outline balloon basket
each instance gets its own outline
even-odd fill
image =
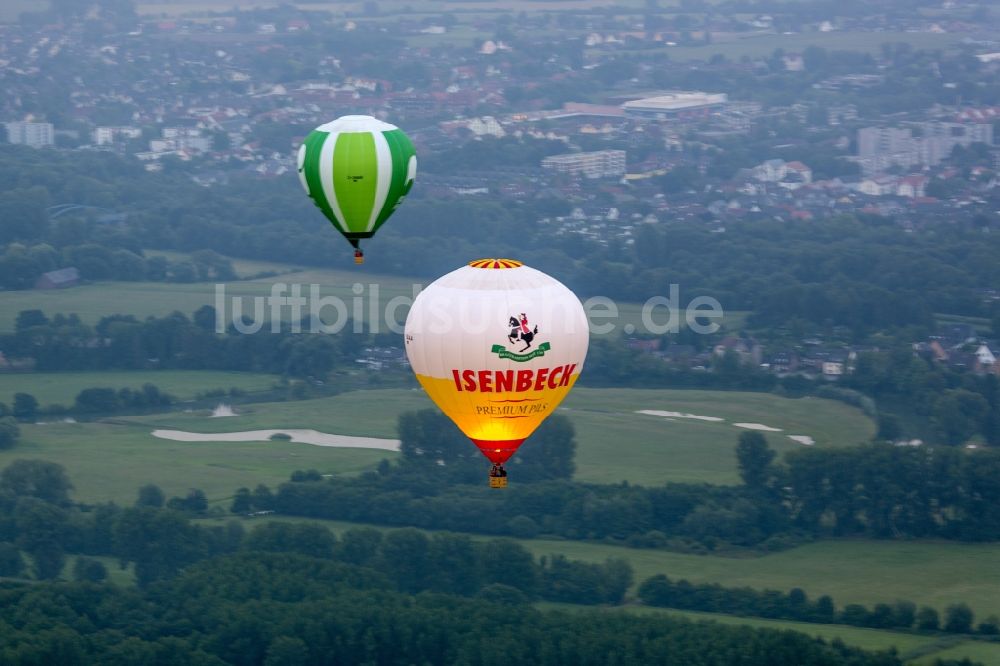
[[[507,488],[507,477],[497,477],[491,476],[489,479],[490,488]]]
[[[354,253],[354,263],[358,265],[365,263],[364,262],[364,255],[359,251]]]

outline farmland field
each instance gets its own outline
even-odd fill
[[[858,409],[836,402],[816,398],[790,399],[763,393],[680,390],[598,389],[576,388],[566,400],[564,413],[573,421],[577,432],[577,479],[605,483],[626,480],[647,485],[673,481],[723,483],[738,483],[734,449],[739,433],[746,431],[735,423],[762,425],[782,431],[765,433],[771,446],[780,453],[803,446],[787,436],[811,436],[818,447],[852,445],[871,439],[875,424]],[[663,411],[724,420],[710,421],[685,417],[672,417],[635,414],[639,410]]]
[[[12,403],[14,393],[21,392],[33,395],[43,407],[51,404],[72,405],[77,394],[85,388],[101,387],[118,389],[125,388],[138,389],[148,382],[154,384],[162,391],[168,393],[180,400],[188,400],[205,391],[237,387],[248,393],[269,389],[280,380],[276,376],[257,373],[214,371],[175,370],[152,371],[55,372],[49,373],[0,374],[0,402]]]
[[[658,573],[699,583],[717,583],[724,586],[787,591],[800,586],[813,600],[826,593],[833,598],[838,608],[850,603],[867,604],[904,600],[933,607],[942,613],[949,604],[965,602],[974,610],[978,622],[990,615],[1000,615],[1000,570],[995,565],[1000,553],[1000,543],[911,542],[862,540],[824,540],[761,556],[737,557],[687,554],[660,550],[628,548],[621,546],[571,540],[538,538],[516,540],[537,556],[564,555],[570,559],[600,563],[609,558],[621,558],[630,562],[636,574],[631,595],[643,580]],[[383,530],[395,528],[338,521],[316,521],[304,518],[269,517],[273,520],[300,522],[320,522],[339,534],[348,529],[365,526]],[[266,519],[248,519],[247,528]],[[478,540],[495,538],[487,535],[469,535]]]
[[[12,331],[18,312],[29,309],[40,309],[49,315],[57,313],[77,313],[85,323],[96,324],[101,317],[113,314],[129,314],[141,319],[151,316],[163,316],[177,310],[189,316],[202,305],[216,305],[217,289],[215,283],[109,282],[97,282],[63,290],[33,290],[0,292],[0,331]],[[240,297],[242,312],[251,315],[256,311],[253,297],[263,297],[271,294],[273,284],[301,284],[302,295],[308,297],[315,284],[321,297],[338,296],[347,306],[347,317],[351,316],[356,296],[352,290],[355,283],[363,286],[362,294],[358,298],[364,319],[368,317],[371,284],[377,284],[382,304],[399,295],[413,297],[413,280],[361,272],[325,270],[300,271],[274,277],[225,283],[224,292],[227,323],[232,319],[233,307],[231,297]],[[338,315],[329,305],[322,308],[323,318],[332,323]],[[261,304],[262,320],[270,320],[270,309]],[[290,317],[290,309],[284,308],[283,318]],[[405,309],[399,308],[400,321],[405,315]],[[290,287],[285,286],[284,295],[288,295]]]
[[[305,269],[294,265],[285,263],[241,258],[229,258],[234,270],[240,279],[252,278],[263,272],[270,272],[281,274],[300,272]],[[143,254],[147,257],[160,256],[164,257],[171,261],[190,261],[190,255],[186,253],[166,250],[144,250]]]
[[[871,651],[882,651],[895,648],[904,662],[913,666],[932,665],[936,659],[959,659],[968,658],[982,663],[986,666],[1000,666],[1000,644],[951,636],[932,636],[893,631],[879,630],[832,624],[821,624],[742,617],[730,615],[638,606],[601,608],[601,612],[680,617],[694,621],[709,621],[729,625],[796,631],[828,641],[838,639],[848,645]],[[542,602],[535,605],[541,610],[560,610],[570,612],[583,612],[594,611],[593,607],[558,603]]]
[[[160,440],[149,433],[158,428],[198,432],[227,432],[266,429],[308,428],[339,435],[396,438],[396,421],[400,413],[433,406],[421,390],[390,389],[349,392],[332,397],[301,401],[251,404],[239,407],[240,417],[211,419],[206,410],[120,418],[111,422],[22,426],[22,441],[12,450],[0,453],[0,467],[17,458],[32,457],[57,461],[69,470],[80,498],[89,501],[131,499],[137,486],[155,482],[174,494],[198,486],[214,501],[227,497],[240,485],[278,484],[296,469],[315,468],[325,473],[353,473],[396,454],[384,451],[326,448],[290,442],[186,443]],[[579,388],[568,398],[566,414],[578,430],[577,478],[583,481],[658,484],[668,481],[738,482],[733,449],[740,429],[731,424],[747,418],[786,430],[769,434],[769,440],[778,452],[802,446],[785,438],[784,433],[814,435],[818,446],[849,445],[871,436],[873,425],[860,411],[832,401],[813,399],[793,400],[765,394],[691,391],[592,389]],[[634,414],[635,409],[659,409],[712,415],[726,422],[705,422]],[[266,382],[268,376],[258,375],[255,381]]]
[[[911,662],[915,666],[933,666],[938,659],[945,660],[952,659],[956,660],[969,659],[974,663],[980,663],[984,666],[1000,666],[1000,644],[994,642],[972,641],[967,641],[944,649],[927,654]]]
[[[572,541],[532,540],[523,543],[538,555],[560,553],[574,559],[602,561],[608,557],[624,557],[633,564],[638,582],[658,573],[695,582],[710,582],[730,586],[785,590],[800,586],[812,599],[828,593],[840,607],[848,603],[871,604],[905,599],[943,611],[950,603],[967,602],[981,620],[991,614],[1000,614],[1000,572],[995,565],[1000,553],[1000,544],[971,544],[940,542],[901,542],[854,540],[829,540],[804,545],[790,550],[752,558],[714,557],[648,550],[634,550],[613,546]]]
[[[560,412],[570,418],[577,431],[576,479],[593,482],[628,482],[651,485],[672,481],[738,482],[734,449],[739,433],[744,431],[733,423],[756,423],[782,429],[782,433],[768,433],[769,442],[779,453],[803,446],[787,438],[787,434],[813,436],[818,446],[852,445],[871,438],[875,425],[857,409],[832,401],[813,398],[794,400],[768,394],[737,392],[576,388]],[[336,434],[391,438],[396,436],[396,420],[401,412],[433,407],[421,390],[357,391],[315,400],[251,405],[239,419],[210,419],[199,413],[158,415],[129,419],[147,426],[204,432],[277,428],[310,428]],[[636,414],[637,409],[667,410],[726,419],[716,422]]]
[[[314,284],[320,298],[337,297],[345,304],[347,317],[355,318],[355,307],[362,320],[371,321],[373,311],[379,322],[379,331],[386,331],[389,316],[402,326],[407,310],[405,303],[389,314],[384,309],[394,297],[411,298],[432,280],[384,275],[358,270],[305,269],[287,264],[237,259],[232,261],[234,268],[242,278],[266,272],[276,273],[273,277],[229,281],[224,285],[224,322],[228,325],[233,319],[234,309],[233,296],[239,299],[241,312],[251,316],[256,312],[254,298],[269,296],[275,283],[285,288],[277,295],[288,295],[293,284],[300,285],[300,294],[308,300],[302,314],[308,314],[314,305],[328,323],[336,322],[338,315],[334,305],[326,305],[312,298]],[[0,333],[14,330],[17,314],[23,310],[40,309],[48,315],[76,313],[87,324],[96,324],[102,317],[114,314],[129,314],[141,319],[151,316],[162,316],[178,311],[189,316],[203,305],[217,306],[218,293],[216,283],[97,282],[63,290],[0,291]],[[642,320],[642,303],[616,303],[617,317],[607,319],[605,306],[594,307],[595,324],[612,323],[614,327],[610,334],[641,332],[646,330]],[[738,330],[744,325],[748,312],[726,311],[720,322],[728,330]],[[660,305],[651,311],[652,322],[658,327],[668,323],[666,308]],[[680,309],[678,325],[685,328],[683,309],[691,299],[682,293],[676,306]],[[166,256],[175,261],[186,259],[182,253],[150,251],[149,256]],[[261,303],[261,320],[270,321],[270,308]],[[291,319],[291,309],[285,306],[279,316],[286,320]]]
[[[18,459],[45,459],[63,465],[75,487],[74,498],[87,503],[111,501],[131,505],[139,487],[151,483],[159,485],[168,496],[186,494],[189,489],[198,488],[204,491],[211,502],[222,502],[242,486],[254,487],[261,483],[274,486],[286,480],[294,470],[313,468],[328,474],[352,474],[374,465],[389,454],[380,450],[328,448],[284,441],[204,443],[163,440],[152,436],[149,428],[117,423],[53,423],[22,426],[22,438],[14,449],[0,451],[0,468]]]

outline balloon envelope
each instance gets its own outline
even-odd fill
[[[356,246],[359,239],[370,238],[394,211],[412,187],[416,173],[416,156],[410,139],[397,127],[369,116],[344,116],[312,130],[298,150],[298,172],[303,188],[335,228]]]
[[[588,323],[580,300],[566,287],[550,276],[510,259],[486,259],[475,261],[436,280],[418,295],[408,315],[405,327],[406,350],[412,368],[427,394],[481,450],[488,459],[499,464],[511,457],[523,441],[549,416],[572,388],[581,372],[589,343]]]

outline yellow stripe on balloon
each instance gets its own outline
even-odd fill
[[[459,390],[453,377],[439,378],[416,374],[417,379],[433,402],[455,423],[464,434],[474,440],[497,441],[525,439],[555,410],[575,384],[580,373],[570,375],[565,385],[521,392],[488,393]]]

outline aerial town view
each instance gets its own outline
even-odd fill
[[[6,0],[0,4],[0,664],[21,665],[669,664],[679,666],[1000,666],[1000,4],[987,0]]]

